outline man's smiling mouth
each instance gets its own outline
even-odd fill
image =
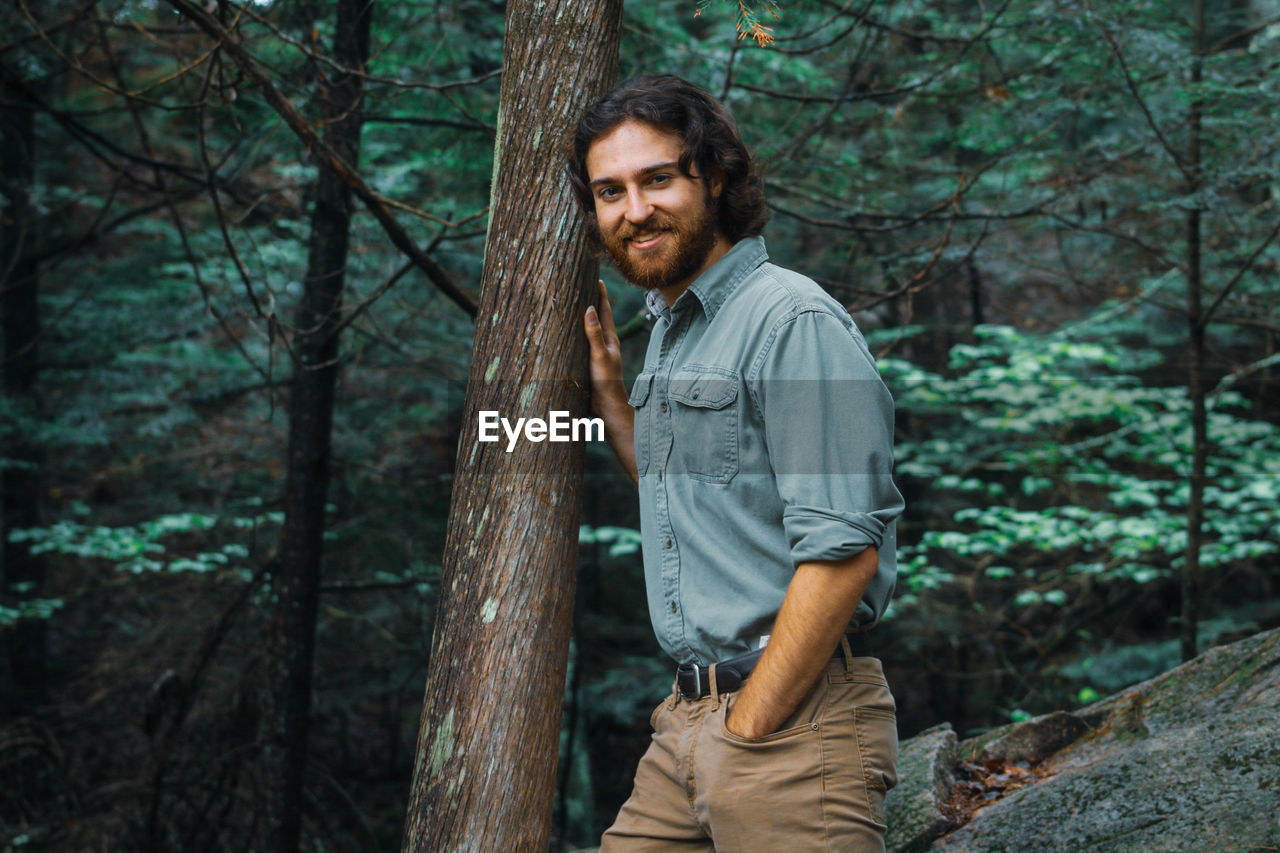
[[[627,238],[629,244],[634,248],[643,251],[654,247],[669,233],[665,231],[657,231],[655,232],[647,232]]]

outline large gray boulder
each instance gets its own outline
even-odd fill
[[[898,785],[887,802],[888,848],[895,853],[934,851],[969,853],[1068,851],[1155,853],[1280,850],[1280,630],[1272,630],[1231,645],[1213,648],[1189,663],[1076,712],[1057,712],[958,743],[948,726],[934,728],[902,744]]]

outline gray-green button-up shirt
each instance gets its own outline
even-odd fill
[[[669,307],[656,291],[649,292],[648,307],[657,316],[643,368],[632,386],[643,555],[650,615],[661,646],[680,663],[710,663],[756,648],[769,633],[798,562],[848,557],[871,545],[879,550],[879,567],[853,617],[852,628],[870,628],[886,610],[896,575],[894,520],[904,507],[892,478],[893,403],[862,337],[847,312],[812,280],[769,263],[762,238],[741,240]]]

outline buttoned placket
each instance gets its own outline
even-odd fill
[[[667,603],[667,636],[678,640],[678,650],[689,656],[696,656],[687,641],[684,628],[685,622],[680,594],[681,561],[679,544],[671,520],[667,479],[664,475],[674,449],[674,430],[672,420],[672,407],[668,397],[671,376],[679,352],[689,332],[693,309],[691,296],[677,307],[664,312],[669,324],[663,335],[656,364],[652,365],[654,376],[653,392],[658,403],[654,426],[653,461],[657,465],[655,493],[655,513],[657,525],[657,539],[661,547],[661,581],[664,599]]]

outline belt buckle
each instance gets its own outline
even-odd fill
[[[702,667],[696,664],[683,664],[678,667],[676,683],[677,691],[682,698],[689,699],[701,698],[703,692]],[[693,675],[693,692],[687,692],[683,689],[681,676]]]

